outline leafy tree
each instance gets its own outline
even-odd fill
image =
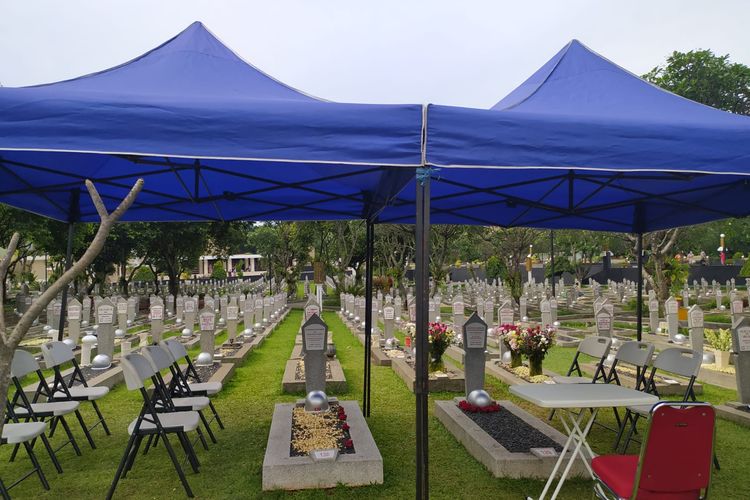
[[[224,266],[223,262],[220,260],[213,265],[213,267],[211,276],[213,279],[224,280],[227,278],[227,273]]]
[[[529,245],[536,243],[542,233],[538,229],[526,228],[514,228],[492,227],[485,230],[482,234],[482,238],[491,245],[495,255],[501,260],[507,271],[504,281],[510,290],[512,295],[516,300],[520,297],[522,290],[522,276],[520,267],[528,255]]]
[[[398,288],[402,296],[406,295],[406,286],[405,279],[407,268],[414,259],[415,247],[414,230],[412,226],[395,224],[376,225],[374,248],[375,253],[374,258],[380,267],[385,269],[388,275],[394,279],[394,286]]]
[[[486,264],[486,276],[489,281],[492,281],[496,279],[501,280],[506,279],[507,275],[507,269],[504,262],[496,256],[492,255],[487,259]]]

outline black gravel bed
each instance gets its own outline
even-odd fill
[[[85,380],[88,382],[95,377],[96,377],[113,369],[117,366],[117,361],[114,361],[111,367],[105,370],[93,370],[91,366],[80,367],[81,372],[83,375]],[[64,377],[66,384],[69,384],[72,374]],[[77,377],[77,383],[79,383]]]
[[[344,436],[337,441],[338,454],[355,454],[355,447],[347,448],[344,443],[351,438],[350,430],[342,430]],[[300,452],[294,448],[291,442],[294,438],[295,434],[301,431],[300,427],[297,423],[296,419],[293,416],[290,440],[290,457],[308,456],[308,454]],[[341,429],[345,421],[338,420],[338,403],[330,403],[328,413],[332,414],[332,424]]]
[[[215,362],[209,366],[195,366],[195,368],[201,380],[201,381],[205,382],[209,380],[212,375],[220,368],[221,363]]]
[[[505,408],[501,408],[498,412],[486,413],[473,413],[462,410],[463,412],[501,445],[512,453],[528,453],[531,448],[553,448],[558,452],[562,452],[562,446]]]

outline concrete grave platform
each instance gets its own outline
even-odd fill
[[[747,408],[747,405],[743,405],[738,402],[729,402],[725,405],[721,405],[715,406],[716,413],[718,417],[725,419],[746,427],[750,427],[750,412],[740,408]]]
[[[296,367],[300,359],[289,359],[286,364],[282,384],[283,392],[290,393],[305,393],[305,379],[296,379]],[[328,361],[331,373],[331,377],[326,380],[326,393],[345,392],[347,389],[347,382],[343,370],[339,361],[335,358]]]
[[[341,484],[349,486],[358,486],[383,483],[383,460],[360,409],[357,401],[340,401],[346,412],[355,453],[338,455],[334,462],[315,462],[308,456],[290,457],[292,422],[292,410],[296,405],[291,403],[275,405],[262,471],[262,491],[277,490],[292,490],[322,488],[331,488]],[[301,399],[297,405],[305,403]]]
[[[391,358],[378,346],[373,344],[371,351],[371,359],[373,363],[377,366],[391,366]]]
[[[239,364],[243,362],[249,355],[254,348],[256,346],[249,341],[242,344],[240,348],[228,355],[222,356],[222,362],[235,364]],[[232,345],[227,343],[222,346],[230,346]]]
[[[558,457],[540,458],[529,452],[516,453],[510,452],[472,420],[457,406],[462,398],[451,400],[435,400],[435,415],[441,422],[467,450],[470,454],[480,462],[496,477],[547,479],[550,475]],[[499,400],[498,404],[550,438],[563,447],[567,437],[541,420],[506,400]],[[571,476],[588,477],[588,472],[580,456],[574,463],[570,471]]]
[[[456,346],[452,345],[448,347],[445,353],[447,356],[463,365],[465,364],[465,351],[463,348]],[[499,351],[494,350],[487,350],[485,353],[485,360],[495,359],[499,359],[500,355]]]
[[[465,388],[465,384],[464,373],[457,368],[450,366],[451,371],[456,374],[452,376],[438,377],[430,375],[428,383],[428,388],[430,392],[464,392]],[[402,379],[409,389],[413,392],[415,387],[415,370],[403,359],[395,358],[391,360],[391,367],[398,376]]]

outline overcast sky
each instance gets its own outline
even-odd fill
[[[435,103],[488,108],[516,86],[574,37],[634,73],[642,74],[662,62],[671,51],[707,48],[750,66],[749,1],[650,0],[486,1],[325,1],[119,0],[115,1],[47,0],[3,0],[0,10],[0,82],[6,86],[20,86],[64,79],[114,66],[153,48],[199,19],[228,46],[267,73],[305,92],[334,101],[389,103]]]

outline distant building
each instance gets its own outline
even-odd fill
[[[243,274],[244,277],[257,276],[265,275],[266,270],[262,268],[261,261],[262,256],[258,254],[234,254],[225,259],[216,256],[208,255],[201,256],[199,259],[198,267],[193,274],[199,278],[207,278],[211,277],[216,262],[222,261],[228,276],[232,277],[238,275],[236,268],[238,264],[242,264]]]

